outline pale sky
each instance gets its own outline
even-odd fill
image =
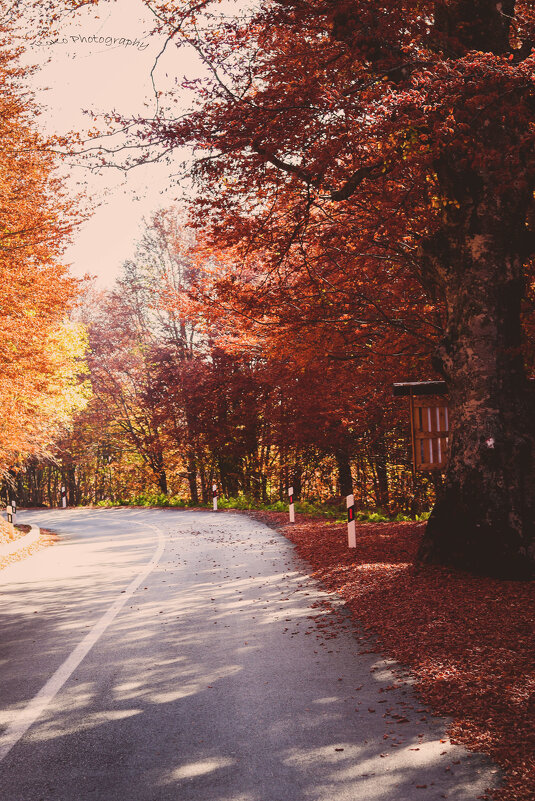
[[[149,35],[153,20],[140,0],[118,0],[114,3],[103,3],[64,25],[56,42],[52,40],[30,49],[26,60],[44,65],[32,79],[31,86],[44,110],[38,124],[50,133],[64,133],[70,130],[85,130],[95,124],[81,112],[86,108],[99,112],[116,110],[124,114],[150,114],[155,106],[150,74],[155,58],[164,44],[163,36]],[[142,220],[159,207],[172,204],[177,192],[168,179],[172,169],[166,164],[153,164],[134,169],[126,175],[115,169],[104,169],[99,176],[89,172],[86,167],[72,165],[69,184],[75,192],[80,181],[91,198],[103,201],[90,220],[81,227],[64,257],[75,275],[96,274],[100,283],[110,285],[123,261],[134,254],[136,239],[140,236]],[[202,75],[202,68],[194,52],[179,50],[171,43],[159,62],[155,74],[158,88],[164,88],[177,78]],[[80,37],[94,37],[102,38],[102,42],[85,42]]]

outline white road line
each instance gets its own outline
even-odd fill
[[[17,742],[22,738],[31,725],[35,722],[61,689],[71,675],[111,623],[128,600],[139,586],[159,562],[165,546],[165,539],[161,530],[155,526],[135,521],[130,521],[147,528],[153,529],[158,534],[158,544],[153,556],[149,562],[114,602],[41,689],[26,706],[18,712],[6,730],[0,737],[0,762],[4,759]]]

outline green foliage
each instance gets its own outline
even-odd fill
[[[108,499],[100,501],[95,505],[101,507],[122,506],[167,507],[185,508],[192,505],[189,499],[183,498],[179,496],[168,496],[162,493],[158,494],[156,493],[144,492],[127,499],[118,499],[115,503]]]
[[[355,516],[356,520],[362,522],[412,522],[416,521],[419,522],[427,520],[430,516],[430,512],[425,512],[419,515],[411,516],[400,513],[394,516],[389,515],[380,510],[373,512],[365,510],[356,512]]]
[[[238,495],[240,496],[226,498],[221,496],[218,500],[218,507],[222,509],[253,509],[278,512],[288,512],[288,502],[279,500],[275,502],[267,504],[261,504],[246,495]],[[296,513],[304,514],[314,516],[333,518],[337,518],[341,515],[338,509],[324,505],[316,504],[308,502],[295,502],[295,509]]]
[[[253,509],[278,512],[288,512],[288,502],[279,500],[269,504],[261,504],[246,495],[240,495],[236,497],[218,497],[218,509]],[[335,522],[346,522],[346,507],[302,501],[294,503],[296,514],[300,514],[331,519]],[[426,512],[415,517],[408,516],[401,513],[395,516],[388,515],[381,510],[375,511],[362,510],[356,513],[356,520],[362,522],[410,522],[428,520],[430,512]]]
[[[221,495],[218,499],[218,508],[223,509],[246,509],[261,508],[251,500],[252,499],[245,495],[238,495],[240,496],[227,498]]]
[[[381,511],[372,512],[365,510],[356,512],[355,519],[360,522],[387,522],[390,518]]]
[[[109,507],[117,505],[170,508],[187,508],[193,505],[189,499],[178,496],[167,496],[163,494],[145,492],[124,500],[118,500],[115,504],[108,499],[100,501],[95,505],[102,507]],[[288,502],[279,500],[268,504],[261,504],[248,495],[241,494],[234,497],[219,496],[218,501],[218,509],[257,510],[280,512],[288,512]],[[322,504],[303,501],[294,503],[296,514],[327,518],[337,523],[346,521],[345,508]],[[405,522],[424,521],[429,518],[430,512],[425,512],[414,517],[402,514],[391,516],[380,510],[376,511],[362,510],[355,513],[355,519],[359,522]],[[205,508],[211,508],[212,504],[202,504],[198,505]]]
[[[295,504],[296,513],[329,518],[339,519],[342,513],[341,509],[327,505],[303,501],[300,501]],[[289,508],[286,504],[285,509]]]
[[[174,507],[183,508],[191,505],[190,501],[179,496],[169,496],[162,493],[157,494],[144,492],[136,496],[129,501],[129,505],[138,506],[155,507]]]
[[[270,504],[266,504],[262,506],[262,509],[269,511],[273,511],[280,512],[288,511],[288,503],[280,500]]]

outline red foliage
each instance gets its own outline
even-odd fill
[[[525,378],[520,310],[527,278],[532,280],[535,254],[535,135],[534,116],[535,20],[532,2],[476,0],[351,0],[273,0],[231,17],[210,0],[160,0],[157,28],[178,46],[192,45],[206,67],[206,78],[182,83],[198,93],[189,113],[178,107],[179,90],[169,91],[152,119],[119,121],[130,134],[125,166],[193,147],[194,223],[220,251],[231,248],[241,269],[225,275],[212,294],[221,306],[235,308],[238,319],[247,321],[249,340],[270,331],[268,351],[285,361],[291,345],[296,371],[308,365],[310,354],[355,364],[354,381],[364,413],[372,406],[365,388],[392,373],[416,377],[409,360],[434,354],[432,366],[448,382],[452,445],[444,489],[420,554],[422,559],[510,576],[532,575],[535,468],[535,435],[529,387]]]
[[[535,795],[535,589],[534,583],[493,580],[435,567],[415,568],[414,558],[423,530],[422,523],[357,524],[357,548],[353,552],[347,548],[346,527],[312,519],[289,526],[285,514],[261,512],[254,515],[268,524],[277,524],[284,535],[296,545],[297,552],[311,564],[314,574],[329,590],[337,592],[366,630],[379,636],[377,648],[410,668],[416,678],[418,694],[435,712],[452,717],[451,738],[470,748],[488,753],[505,771],[507,784],[494,792],[501,801],[530,801]]]

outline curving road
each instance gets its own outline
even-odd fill
[[[284,537],[245,516],[225,513],[126,509],[95,510],[76,509],[23,513],[20,519],[59,531],[60,543],[0,572],[0,798],[12,801],[361,801],[432,801],[443,798],[474,801],[498,776],[486,760],[451,744],[444,733],[445,722],[426,713],[392,666],[372,653],[337,601],[309,578]]]

